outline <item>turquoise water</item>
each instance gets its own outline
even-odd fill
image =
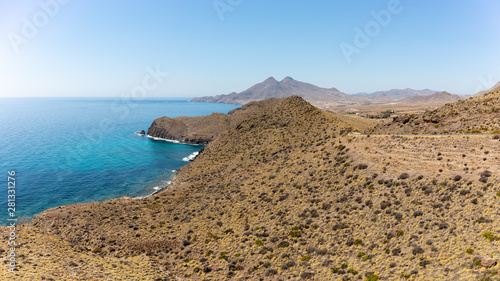
[[[101,99],[0,99],[0,175],[0,211],[0,224],[7,224],[3,218],[7,218],[7,172],[15,169],[16,193],[16,217],[30,217],[49,208],[72,203],[100,201],[128,195],[132,197],[146,196],[167,185],[174,175],[176,170],[188,163],[184,158],[199,150],[201,146],[187,145],[155,140],[133,133],[142,130],[147,130],[153,120],[159,117],[198,116],[218,112],[225,113],[237,107],[236,105],[206,103],[193,103],[182,100],[148,100],[137,102]]]

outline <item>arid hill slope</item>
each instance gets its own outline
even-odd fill
[[[461,98],[460,96],[448,93],[449,92],[439,92],[431,95],[423,96],[414,96],[405,98],[397,101],[397,104],[419,104],[434,105],[439,106],[448,103],[456,102],[460,100]]]
[[[169,188],[147,199],[135,200],[122,198],[100,203],[76,204],[50,209],[35,217],[31,224],[18,229],[20,264],[15,280],[171,280],[398,280],[481,280],[498,272],[498,249],[500,245],[499,194],[498,140],[488,137],[461,137],[451,142],[445,137],[352,136],[344,129],[346,125],[329,114],[312,106],[297,96],[293,96],[246,118],[214,138],[193,162],[181,169]],[[4,235],[1,245],[6,246],[8,237]],[[0,278],[7,278],[6,271],[1,271]]]
[[[369,132],[380,134],[437,134],[450,133],[455,134],[500,133],[500,88],[497,88],[483,95],[473,97],[453,103],[449,103],[434,110],[419,114],[406,115],[394,117],[392,123],[383,124],[379,125]]]

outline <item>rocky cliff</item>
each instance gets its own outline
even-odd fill
[[[227,114],[215,113],[206,116],[192,117],[179,117],[175,118],[163,117],[154,120],[148,130],[148,135],[154,137],[179,141],[191,144],[206,144],[213,140],[217,135],[235,125],[245,118],[251,115],[257,115],[262,111],[279,103],[281,100],[272,98],[264,101],[252,102],[246,104],[240,108],[234,109]]]

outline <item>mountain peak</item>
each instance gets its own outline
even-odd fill
[[[267,78],[264,82],[271,83],[276,83],[278,82],[275,78],[271,76],[272,77]]]
[[[292,77],[288,76],[284,78],[281,82],[294,81],[295,81]]]

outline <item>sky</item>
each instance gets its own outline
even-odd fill
[[[27,1],[0,0],[0,97],[115,97],[131,95],[146,97],[191,97],[239,92],[272,76],[279,80],[287,76],[322,87],[334,87],[348,94],[403,88],[443,90],[457,94],[472,94],[492,86],[500,80],[500,2],[495,0],[456,1],[448,0],[367,0],[363,1],[237,0],[155,0],[148,1],[114,0],[47,0]]]

